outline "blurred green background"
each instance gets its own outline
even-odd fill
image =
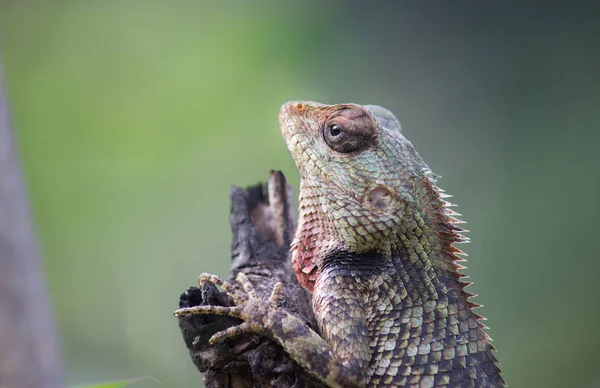
[[[514,2],[382,2],[372,6],[355,2],[306,2],[10,1],[0,1],[0,40],[5,79],[49,284],[61,334],[69,385],[151,375],[168,387],[201,387],[201,378],[189,359],[172,313],[180,295],[203,271],[226,275],[229,267],[229,185],[249,185],[266,178],[270,169],[282,169],[297,188],[298,175],[279,133],[277,116],[281,103],[290,99],[381,104],[397,114],[407,135],[434,171],[444,176],[439,185],[452,194],[471,231],[469,274],[475,283],[470,290],[477,292],[510,387],[600,387],[600,308],[599,253],[600,31],[598,6],[574,2],[563,8]],[[151,380],[138,386],[156,386]]]

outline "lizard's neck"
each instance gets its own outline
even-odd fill
[[[464,230],[456,226],[460,221],[453,217],[458,214],[448,208],[448,203],[443,199],[446,195],[434,185],[433,180],[425,176],[416,177],[411,187],[410,201],[397,202],[397,208],[392,213],[375,218],[371,211],[358,204],[346,193],[338,193],[330,187],[324,192],[323,186],[303,180],[300,189],[298,228],[292,247],[293,265],[300,283],[312,292],[322,258],[333,252],[342,250],[352,254],[360,254],[375,250],[383,256],[391,256],[394,252],[405,253],[411,261],[428,260],[435,268],[439,277],[457,279],[453,284],[463,284],[458,281],[463,275],[457,271],[464,267],[459,264],[463,259],[458,255],[465,254],[452,244],[468,241],[460,233]]]

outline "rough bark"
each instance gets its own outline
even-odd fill
[[[285,296],[283,307],[305,321],[314,328],[315,324],[309,294],[297,281],[289,259],[289,246],[295,230],[295,218],[290,194],[291,190],[282,173],[271,171],[268,188],[261,184],[244,189],[233,186],[230,195],[232,204],[230,221],[233,232],[231,282],[235,283],[236,273],[243,272],[252,281],[260,295],[266,300],[270,295],[273,285],[278,281],[283,283]],[[238,324],[237,320],[225,317],[191,315],[179,319],[179,325],[193,362],[202,373],[206,387],[323,387],[308,375],[291,359],[279,345],[264,337],[253,335],[244,335],[232,338],[215,345],[208,345],[208,339],[217,332]],[[191,287],[181,295],[179,306],[215,305],[228,306],[232,303],[222,292],[213,286],[205,284],[202,289]]]
[[[0,387],[23,388],[62,388],[61,365],[53,316],[49,302],[41,264],[31,222],[27,197],[15,148],[8,107],[4,96],[2,79],[0,74]]]

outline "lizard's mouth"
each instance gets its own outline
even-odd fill
[[[306,136],[303,135],[302,130],[304,124],[301,115],[308,107],[307,103],[299,101],[289,101],[282,105],[279,115],[279,120],[281,133],[286,143],[288,149],[296,163],[302,173],[303,167],[299,161],[299,156],[308,153],[308,147]]]
[[[295,131],[296,124],[292,112],[296,109],[292,106],[298,104],[295,102],[285,102],[281,107],[280,112],[278,116],[282,135],[286,141],[291,134]]]
[[[281,133],[286,143],[288,149],[303,179],[313,180],[318,177],[327,177],[329,173],[326,169],[322,169],[319,161],[323,159],[319,152],[319,147],[315,144],[319,135],[315,133],[316,122],[319,112],[328,105],[310,101],[290,101],[283,104],[280,109],[279,118]]]

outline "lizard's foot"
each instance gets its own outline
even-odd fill
[[[241,325],[231,327],[215,334],[210,338],[209,343],[214,344],[228,338],[246,333],[265,334],[271,316],[277,310],[277,306],[282,296],[282,282],[277,282],[274,286],[271,295],[267,301],[259,297],[246,275],[239,272],[236,279],[245,291],[244,293],[235,288],[229,283],[215,275],[203,273],[199,279],[200,288],[205,283],[209,283],[221,288],[232,298],[236,305],[231,307],[217,306],[197,306],[178,309],[173,314],[178,317],[189,315],[222,315],[240,319],[244,321]]]

